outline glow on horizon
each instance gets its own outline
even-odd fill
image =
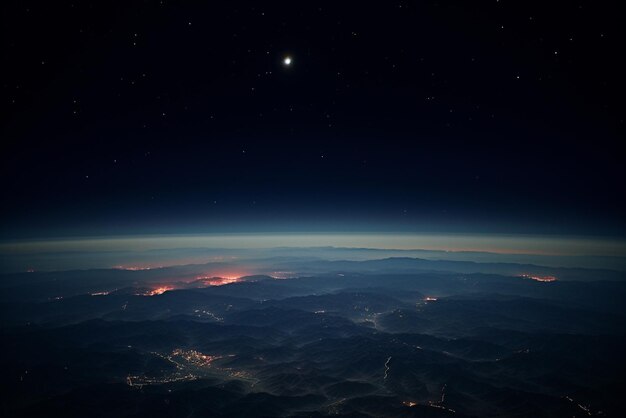
[[[522,254],[564,256],[626,256],[626,241],[609,238],[481,234],[444,234],[352,233],[335,234],[329,233],[309,233],[277,234],[267,233],[245,234],[170,235],[73,238],[41,240],[26,240],[0,243],[0,253],[8,254],[77,251],[81,252],[96,251],[146,251],[160,249],[204,248],[225,249],[264,249],[280,247],[291,247],[295,248],[318,247],[362,248],[393,250],[423,250],[461,252],[487,252],[499,254]]]

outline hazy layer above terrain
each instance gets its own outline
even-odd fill
[[[534,264],[555,267],[575,267],[626,270],[626,243],[619,240],[604,238],[513,236],[497,235],[461,235],[441,234],[437,235],[399,234],[320,234],[240,234],[218,235],[181,235],[126,237],[107,237],[17,241],[0,243],[0,272],[40,271],[124,267],[153,267],[214,262],[238,262],[249,265],[250,260],[284,257],[333,260],[368,260],[389,257],[414,257],[432,260],[450,260],[493,263],[511,263]]]

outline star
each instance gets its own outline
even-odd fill
[[[283,64],[286,66],[290,66],[292,62],[292,58],[290,56],[286,56],[283,60]]]

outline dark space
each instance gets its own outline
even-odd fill
[[[613,2],[518,2],[493,0],[474,2],[134,2],[8,2],[3,5],[2,187],[6,194],[3,216],[11,219],[6,232],[12,237],[51,235],[89,235],[213,230],[217,227],[272,230],[288,219],[291,228],[307,229],[336,219],[354,230],[370,228],[451,231],[582,234],[624,234],[623,165],[624,109],[624,26]]]

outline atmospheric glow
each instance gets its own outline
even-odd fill
[[[176,235],[130,236],[44,240],[9,242],[0,243],[0,253],[7,254],[54,251],[144,251],[153,249],[198,248],[202,247],[213,248],[247,249],[281,247],[304,247],[327,246],[359,248],[396,249],[416,249],[454,251],[485,251],[503,254],[583,255],[626,256],[626,241],[606,238],[565,237],[549,236],[476,234],[360,233],[295,233],[291,234],[271,233],[239,234]],[[142,269],[147,267],[140,266],[135,269]],[[119,267],[131,269],[136,267]]]
[[[316,256],[329,257],[329,251],[335,249],[371,249],[404,253],[369,253],[371,259],[389,257],[409,257],[487,262],[514,262],[559,267],[607,268],[626,271],[626,240],[613,238],[483,234],[357,233],[303,233],[249,233],[128,236],[7,241],[0,243],[0,272],[23,272],[29,269],[39,271],[102,268],[110,268],[149,273],[163,267],[194,264],[211,264],[210,268],[202,270],[202,277],[239,277],[252,274],[267,274],[277,278],[294,277],[291,271],[259,270],[254,262],[255,257],[261,259],[273,254],[281,255],[296,251],[315,252]],[[424,254],[419,251],[436,251],[440,254]],[[362,260],[366,252],[360,252]]]

